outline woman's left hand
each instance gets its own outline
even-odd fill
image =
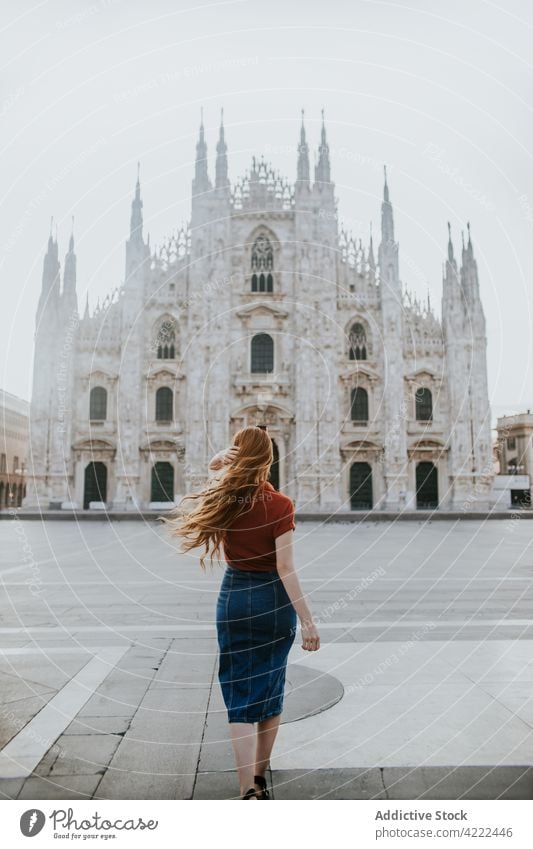
[[[301,623],[302,648],[307,651],[317,651],[320,647],[320,637],[317,629],[312,619],[301,620]]]

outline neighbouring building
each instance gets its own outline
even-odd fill
[[[29,402],[0,389],[1,426],[0,441],[0,511],[12,507],[20,507],[26,494],[26,473],[28,462],[28,424],[30,408]]]
[[[500,469],[494,481],[495,495],[500,506],[531,507],[531,481],[533,474],[533,413],[528,412],[497,418],[497,446]]]
[[[323,123],[313,176],[303,119],[298,143],[295,147],[295,181],[284,180],[264,159],[253,158],[250,170],[231,184],[224,126],[220,128],[212,183],[203,122],[197,144],[190,220],[153,251],[143,233],[143,204],[138,176],[133,199],[123,282],[91,313],[78,314],[76,257],[72,235],[61,274],[57,240],[51,233],[44,261],[41,298],[37,310],[31,423],[32,467],[25,506],[133,509],[161,508],[205,482],[207,462],[243,424],[267,424],[275,447],[271,481],[294,500],[299,511],[438,509],[485,509],[490,505],[493,472],[487,376],[485,323],[470,228],[457,261],[449,232],[443,279],[441,318],[410,294],[402,280],[389,185],[385,174],[379,246],[356,239],[339,224],[326,130]]]

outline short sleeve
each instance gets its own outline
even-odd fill
[[[272,534],[274,539],[280,536],[286,532],[295,529],[295,524],[294,517],[295,513],[293,503],[288,497],[286,501],[280,508],[278,516],[272,524]]]

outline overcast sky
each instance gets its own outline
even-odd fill
[[[19,396],[30,399],[35,314],[51,214],[57,221],[62,265],[74,214],[80,309],[88,292],[91,305],[122,282],[132,192],[140,159],[146,230],[155,245],[188,218],[194,152],[201,105],[204,110],[212,173],[220,107],[224,108],[231,180],[243,173],[254,154],[264,154],[281,173],[294,181],[301,108],[305,108],[308,140],[315,149],[324,107],[341,220],[366,241],[371,219],[378,230],[383,162],[388,163],[403,282],[424,299],[429,291],[438,312],[449,219],[458,253],[461,230],[470,219],[487,322],[489,383],[494,416],[533,407],[532,320],[531,300],[533,223],[531,42],[533,38],[533,7],[525,0],[410,0],[404,2],[373,0],[267,0],[226,0],[208,3],[176,0],[2,0],[0,110],[2,121],[0,148],[1,387]]]

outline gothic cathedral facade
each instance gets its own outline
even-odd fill
[[[441,317],[409,294],[401,282],[398,250],[386,174],[381,212],[381,237],[376,256],[371,236],[367,247],[339,228],[326,131],[323,126],[312,180],[305,130],[302,122],[294,183],[286,182],[261,157],[237,183],[230,184],[224,126],[220,125],[214,181],[210,179],[203,123],[197,144],[190,222],[153,251],[143,233],[143,205],[138,177],[132,206],[124,281],[93,311],[78,315],[74,242],[72,236],[61,276],[56,236],[50,235],[37,313],[30,425],[30,471],[24,508],[104,509],[132,511],[164,508],[205,483],[210,456],[228,444],[235,430],[247,424],[266,424],[273,441],[272,483],[292,498],[300,512],[317,512],[487,509],[493,478],[484,317],[470,232],[457,265],[450,235],[444,271]]]

